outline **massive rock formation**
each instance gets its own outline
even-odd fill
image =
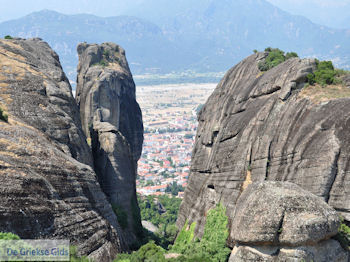
[[[303,261],[348,261],[348,254],[341,246],[339,242],[330,238],[337,234],[340,221],[339,217],[335,210],[328,205],[320,198],[292,183],[288,182],[280,182],[271,181],[267,182],[255,183],[248,186],[237,201],[235,212],[232,214],[232,223],[230,237],[233,242],[234,247],[229,261]]]
[[[142,232],[142,228],[136,196],[136,182],[137,162],[141,154],[143,139],[143,128],[141,111],[135,97],[135,86],[126,59],[124,50],[116,44],[110,43],[105,43],[101,45],[83,43],[78,46],[79,62],[78,70],[76,99],[79,106],[84,132],[91,141],[95,170],[102,188],[109,200],[116,209],[127,214],[127,225],[123,223],[129,243],[133,243]]]
[[[91,152],[81,127],[79,111],[72,95],[71,87],[61,67],[57,54],[42,39],[0,40],[0,107],[9,114],[9,122],[0,121],[0,174],[1,178],[0,189],[0,231],[17,233],[21,238],[48,238],[69,239],[76,245],[82,254],[86,254],[98,261],[110,261],[117,253],[127,249],[122,232],[116,217],[99,184],[92,168],[93,162]]]
[[[191,172],[187,189],[180,210],[177,224],[181,229],[186,220],[197,223],[196,234],[202,236],[204,227],[206,212],[221,201],[227,208],[227,214],[233,214],[237,200],[243,191],[251,182],[270,181],[289,181],[322,198],[342,215],[346,220],[350,221],[350,120],[350,98],[332,98],[340,89],[316,100],[311,88],[305,90],[306,76],[315,69],[315,60],[292,58],[264,73],[259,71],[257,63],[266,57],[267,53],[257,53],[247,58],[228,71],[206,103],[198,116],[199,124],[192,159]],[[229,216],[230,229],[233,222]]]

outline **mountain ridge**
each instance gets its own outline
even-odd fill
[[[33,13],[19,19],[4,22],[0,24],[0,32],[4,35],[18,36],[23,38],[34,37],[40,37],[46,40],[59,54],[63,65],[71,81],[75,81],[77,58],[74,47],[80,42],[117,42],[126,50],[131,70],[134,74],[163,74],[175,72],[193,71],[198,72],[222,72],[248,55],[255,49],[262,50],[267,46],[278,47],[287,51],[296,51],[301,57],[317,57],[321,59],[332,60],[340,68],[350,68],[350,30],[333,29],[315,24],[305,17],[292,15],[265,1],[260,0],[242,1],[224,1],[218,2],[207,0],[200,6],[196,5],[196,1],[184,1],[177,3],[177,8],[169,8],[168,2],[154,0],[141,5],[127,13],[140,16],[130,16],[100,17],[86,14],[66,15],[53,11],[46,10]]]

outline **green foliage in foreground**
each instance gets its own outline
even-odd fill
[[[350,74],[347,71],[339,69],[335,69],[331,61],[321,61],[316,60],[317,68],[317,70],[313,73],[311,73],[307,75],[309,85],[314,85],[315,83],[319,84],[323,86],[334,84],[341,84],[342,82],[340,78],[341,76],[345,74]]]
[[[13,37],[9,35],[7,35],[3,38],[8,40],[13,39]]]
[[[179,234],[177,238],[171,251],[184,254],[188,259],[194,259],[194,253],[197,257],[201,257],[202,261],[206,260],[216,262],[223,262],[227,261],[231,251],[230,249],[226,247],[226,242],[228,235],[228,230],[227,226],[228,222],[228,219],[226,215],[226,208],[221,204],[216,207],[216,208],[209,210],[207,217],[203,236],[201,240],[194,239],[194,232],[195,226],[193,223],[187,231],[188,224],[186,224]]]
[[[156,243],[164,248],[167,248],[169,244],[173,243],[175,239],[176,235],[178,231],[175,225],[178,213],[179,208],[181,203],[181,199],[177,198],[172,198],[168,196],[164,195],[165,196],[154,197],[156,196],[148,196],[144,198],[139,197],[138,199],[140,210],[142,220],[145,220],[150,222],[159,228],[158,232],[149,235],[149,238],[153,239]],[[160,212],[160,211],[159,203],[164,209],[166,213]]]
[[[139,250],[134,252],[131,254],[121,254],[116,257],[118,258],[114,260],[114,262],[118,261],[119,262],[139,262],[150,261],[148,262],[154,261],[161,262],[166,261],[164,257],[165,250],[155,244],[154,241],[151,241],[145,245],[142,246]]]
[[[0,120],[2,120],[6,122],[8,122],[8,116],[0,106]]]
[[[77,255],[77,248],[74,246],[70,246],[70,262],[92,262],[92,260],[88,259],[86,256],[80,257]]]
[[[343,248],[350,251],[350,227],[348,226],[343,222],[342,222],[338,230],[338,234],[335,237],[336,240],[338,240]]]
[[[260,71],[267,71],[276,66],[289,59],[294,57],[298,57],[297,53],[293,52],[287,53],[285,55],[285,52],[277,48],[271,48],[269,47],[264,50],[269,53],[267,57],[262,61],[261,60],[258,64],[258,67]]]
[[[20,237],[15,234],[11,233],[4,232],[0,232],[0,240],[20,240]]]
[[[196,223],[192,223],[190,227],[187,222],[179,233],[174,245],[168,251],[158,246],[152,241],[150,242],[131,254],[120,254],[115,261],[122,262],[132,262],[157,261],[161,262],[165,261],[174,262],[225,262],[228,260],[231,250],[225,246],[228,235],[228,229],[227,227],[228,219],[226,215],[226,210],[221,204],[208,212],[207,219],[202,239],[195,238],[194,234]],[[178,258],[165,259],[164,255],[166,252],[171,253],[181,254]]]

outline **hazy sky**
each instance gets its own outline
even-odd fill
[[[279,7],[284,10],[297,15],[302,15],[308,18],[314,22],[320,24],[327,25],[332,27],[345,28],[350,28],[350,0],[266,0],[269,2]]]
[[[128,13],[128,9],[130,9],[139,2],[147,0],[89,0],[30,0],[0,0],[1,11],[0,14],[0,21],[4,21],[12,19],[18,18],[32,12],[44,9],[49,9],[68,14],[85,13],[94,14],[100,16],[113,16]],[[334,27],[343,27],[350,28],[350,0],[266,0],[273,4],[293,14],[305,16],[314,22]],[[198,0],[199,4],[202,0]]]

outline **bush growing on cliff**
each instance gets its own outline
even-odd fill
[[[350,251],[350,227],[345,224],[343,220],[338,230],[338,234],[336,235],[335,239],[339,241],[342,247],[347,250]]]
[[[13,39],[13,37],[9,35],[7,35],[3,38],[8,40]]]
[[[190,261],[196,257],[201,257],[200,261],[225,262],[228,258],[231,251],[230,249],[226,247],[226,242],[228,235],[228,227],[227,229],[228,220],[226,213],[226,208],[220,203],[216,208],[209,210],[207,216],[203,236],[201,240],[194,238],[195,222],[188,229],[188,224],[186,223],[180,232],[170,252],[175,252],[184,254],[186,261]]]
[[[20,237],[15,234],[6,232],[0,232],[0,240],[20,240]]]
[[[8,122],[8,116],[0,106],[0,120],[2,120],[6,122]]]
[[[154,261],[161,262],[166,261],[164,256],[165,250],[155,244],[154,241],[151,241],[145,245],[142,246],[139,250],[134,252],[130,254],[122,254],[118,255],[114,262],[143,262],[150,261],[148,262]]]
[[[76,246],[70,246],[70,260],[68,261],[73,262],[94,262],[90,259],[89,259],[85,256],[82,257],[78,256],[77,251],[77,250]]]
[[[319,84],[322,86],[324,86],[339,83],[336,78],[337,74],[337,72],[334,67],[331,61],[324,61],[318,62],[320,61],[316,60],[317,68],[315,72],[307,75],[308,82],[310,85],[314,85],[315,83]]]
[[[260,71],[267,71],[285,61],[289,59],[294,57],[298,57],[297,53],[293,52],[289,52],[285,54],[284,51],[281,50],[277,48],[273,48],[269,47],[265,49],[266,50],[264,51],[269,53],[267,57],[262,61],[261,60],[258,64],[258,67]]]

